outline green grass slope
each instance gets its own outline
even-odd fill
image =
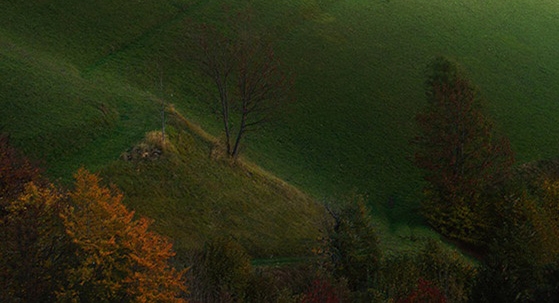
[[[244,160],[233,166],[207,157],[214,140],[194,126],[198,136],[188,130],[187,120],[171,122],[169,133],[174,148],[156,161],[126,162],[118,159],[122,152],[140,141],[146,132],[159,126],[160,103],[154,95],[136,83],[131,83],[118,72],[101,70],[108,63],[116,61],[120,64],[144,64],[142,54],[133,60],[120,58],[118,54],[131,50],[162,28],[179,20],[185,10],[180,3],[146,5],[139,9],[107,1],[76,6],[69,2],[53,2],[42,5],[20,4],[7,4],[0,34],[0,111],[2,130],[11,134],[14,143],[30,156],[43,162],[50,176],[68,182],[73,171],[81,166],[102,171],[106,180],[119,186],[125,193],[128,205],[140,214],[154,218],[156,228],[173,239],[176,249],[182,253],[202,246],[209,237],[232,236],[243,244],[254,257],[307,255],[313,242],[319,235],[320,224],[324,217],[321,207],[311,198]],[[159,14],[167,17],[148,23]],[[129,15],[119,13],[134,11]]]
[[[414,115],[424,102],[423,91],[426,64],[437,54],[452,56],[464,65],[488,102],[490,112],[503,132],[510,137],[519,162],[555,156],[558,148],[559,132],[555,131],[559,109],[559,86],[556,80],[559,75],[559,65],[552,50],[559,48],[554,29],[559,25],[559,7],[556,2],[505,1],[300,1],[300,15],[309,17],[286,33],[281,42],[285,60],[298,72],[299,103],[287,118],[286,126],[277,127],[258,141],[253,157],[266,164],[272,170],[319,195],[345,192],[353,188],[368,193],[375,202],[383,205],[391,198],[408,210],[418,204],[419,177],[409,160],[413,152],[408,143],[415,133]],[[271,5],[261,5],[271,11]]]
[[[500,129],[510,137],[520,163],[557,156],[559,132],[555,131],[559,109],[559,64],[554,55],[559,47],[555,29],[559,26],[559,4],[551,0],[534,2],[527,0],[492,1],[394,0],[257,0],[249,1],[233,0],[226,3],[233,9],[251,4],[255,25],[265,29],[275,38],[279,56],[297,75],[296,85],[298,101],[269,128],[248,138],[245,154],[261,166],[319,199],[329,199],[355,191],[367,195],[377,212],[386,213],[388,230],[412,234],[414,225],[421,224],[414,213],[419,201],[421,184],[418,172],[409,161],[413,152],[408,143],[415,133],[413,117],[423,103],[423,85],[426,64],[437,54],[449,55],[461,63],[479,86]],[[158,125],[157,97],[174,103],[180,111],[214,135],[219,136],[219,124],[206,108],[202,86],[208,84],[194,70],[188,54],[193,46],[188,38],[193,22],[224,23],[226,11],[219,0],[195,1],[84,1],[59,0],[35,2],[0,1],[0,114],[4,127],[26,151],[47,159],[52,175],[67,178],[80,163],[96,170],[112,159]]]
[[[559,9],[554,2],[548,1],[534,5],[524,0],[503,2],[470,1],[264,1],[251,1],[256,26],[266,28],[276,40],[277,49],[282,59],[297,75],[297,103],[270,128],[249,138],[245,152],[258,163],[319,198],[339,196],[354,190],[368,195],[373,205],[383,208],[389,200],[395,201],[395,216],[404,221],[416,220],[409,214],[416,208],[421,184],[419,174],[409,160],[413,152],[408,143],[415,134],[414,115],[423,104],[423,86],[426,65],[437,54],[449,55],[463,64],[488,101],[490,113],[494,116],[501,131],[510,137],[520,162],[555,156],[559,140],[559,133],[552,131],[557,121],[559,87],[554,79],[559,75],[559,66],[552,53],[559,45],[553,37]],[[164,72],[165,91],[160,96],[170,99],[191,118],[199,122],[217,136],[220,124],[210,115],[203,101],[206,97],[199,88],[205,84],[194,71],[188,54],[192,46],[188,38],[192,22],[223,22],[224,10],[220,1],[207,1],[184,14],[184,22],[171,23],[159,34],[147,37],[134,47],[123,51],[98,68],[97,72],[117,72],[142,87],[158,91],[156,76],[158,67]],[[229,7],[242,7],[245,1],[231,1]]]
[[[91,168],[99,168],[128,146],[142,137],[148,127],[153,128],[158,118],[157,107],[152,98],[144,92],[121,83],[117,85],[107,79],[88,80],[81,77],[78,69],[73,65],[17,44],[7,36],[2,35],[0,46],[0,94],[1,98],[0,115],[0,126],[14,138],[14,142],[29,156],[41,160],[51,176],[68,178],[80,165],[87,165]]]
[[[293,257],[308,255],[321,233],[321,225],[326,218],[325,210],[315,200],[243,159],[233,163],[215,153],[215,140],[174,112],[170,117],[168,128],[168,143],[162,156],[157,158],[139,158],[131,161],[117,160],[110,163],[103,171],[106,181],[114,184],[126,194],[126,204],[140,214],[147,215],[155,220],[156,229],[172,238],[179,253],[201,248],[205,241],[214,237],[232,237],[240,242],[254,258],[268,258],[272,256]],[[149,152],[151,146],[161,145],[160,133],[150,135],[141,145]]]

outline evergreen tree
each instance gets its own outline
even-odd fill
[[[243,302],[247,291],[253,270],[252,266],[250,262],[250,257],[242,246],[233,240],[228,238],[217,238],[206,243],[202,251],[198,252],[193,258],[190,274],[192,275],[192,290],[191,297],[194,301],[201,302]]]
[[[326,253],[329,254],[331,264],[335,278],[340,279],[346,279],[350,290],[358,297],[362,299],[367,296],[369,289],[373,286],[376,274],[378,270],[381,256],[381,252],[379,248],[379,240],[374,227],[363,197],[359,196],[350,199],[347,204],[337,211],[329,210],[334,219],[334,224],[329,230],[328,235]]]

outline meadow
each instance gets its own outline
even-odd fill
[[[424,105],[424,86],[426,66],[435,55],[445,55],[460,62],[480,91],[499,130],[510,138],[519,164],[541,159],[555,158],[559,142],[559,133],[556,129],[559,109],[559,61],[555,55],[559,45],[555,30],[559,25],[559,3],[549,0],[534,2],[527,0],[492,1],[474,0],[454,1],[430,0],[331,0],[227,1],[229,9],[224,8],[223,1],[80,1],[67,0],[18,3],[4,0],[0,14],[0,114],[3,131],[10,133],[17,145],[30,155],[43,160],[51,177],[65,183],[77,168],[83,165],[92,170],[104,172],[105,179],[122,185],[126,194],[136,196],[139,188],[125,186],[126,175],[132,175],[122,164],[115,164],[121,153],[139,142],[147,132],[159,128],[161,99],[174,105],[181,114],[216,137],[220,136],[219,122],[208,110],[204,89],[208,82],[197,73],[191,58],[193,24],[207,22],[223,26],[228,12],[250,5],[254,24],[274,39],[276,50],[284,65],[296,75],[296,101],[267,128],[248,137],[243,151],[244,157],[323,203],[332,203],[353,192],[366,196],[389,248],[404,245],[401,240],[429,233],[417,213],[422,185],[420,175],[410,161],[413,154],[409,141],[415,134],[414,114]],[[129,203],[160,220],[174,211],[158,213],[161,209],[138,197]],[[212,187],[191,180],[189,184],[197,188]],[[205,171],[207,163],[195,168]],[[228,174],[215,178],[236,178]],[[151,178],[166,178],[163,174]]]

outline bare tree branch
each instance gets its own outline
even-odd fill
[[[241,142],[247,132],[256,130],[263,124],[273,120],[275,116],[274,112],[283,104],[290,100],[293,83],[293,78],[281,70],[281,65],[273,50],[272,44],[251,31],[250,15],[236,14],[237,19],[231,28],[229,34],[207,25],[202,25],[197,43],[200,55],[196,58],[200,67],[200,71],[210,79],[218,97],[213,101],[219,105],[219,117],[222,121],[224,130],[226,151],[229,156],[235,159],[238,155]]]

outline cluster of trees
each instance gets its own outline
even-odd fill
[[[426,89],[427,105],[416,117],[421,132],[413,141],[417,148],[415,163],[424,173],[425,185],[422,209],[427,222],[445,238],[469,249],[478,259],[478,265],[461,254],[434,240],[426,240],[423,249],[417,252],[407,252],[384,256],[363,197],[355,196],[336,208],[329,208],[330,218],[326,220],[323,239],[314,251],[317,257],[304,270],[290,272],[289,284],[261,275],[256,278],[241,248],[230,243],[207,246],[194,267],[202,284],[221,291],[213,294],[206,288],[198,286],[197,290],[207,302],[403,302],[556,302],[559,294],[559,173],[530,175],[529,179],[520,168],[514,167],[514,156],[508,140],[497,132],[485,109],[476,87],[468,80],[459,65],[443,57],[438,57],[432,63]]]
[[[417,149],[414,158],[416,166],[422,170],[425,184],[421,209],[426,221],[443,236],[476,252],[484,263],[476,279],[468,272],[469,288],[477,301],[547,301],[558,293],[557,265],[559,260],[559,176],[541,176],[526,180],[514,165],[514,155],[509,140],[497,131],[491,118],[486,114],[483,100],[474,84],[468,79],[458,64],[444,57],[438,57],[432,62],[426,84],[426,106],[416,117],[420,132],[413,141]],[[233,158],[238,157],[240,142],[245,134],[269,119],[274,109],[289,99],[293,79],[282,71],[270,43],[249,28],[249,16],[242,13],[236,15],[238,23],[230,22],[229,27],[223,31],[204,24],[196,41],[199,53],[196,57],[202,72],[212,81],[217,111],[223,124],[226,154]],[[348,209],[332,212],[333,224],[329,231],[328,246],[321,252],[331,254],[329,271],[334,280],[318,280],[313,283],[311,295],[302,301],[335,301],[332,296],[323,294],[334,291],[342,278],[353,300],[370,300],[373,286],[380,260],[374,232],[370,230],[363,207]],[[449,295],[449,291],[433,281],[418,277],[417,288],[405,302],[418,302],[427,293],[437,302],[447,301],[461,301]],[[473,288],[473,280],[497,283],[499,287],[484,289],[484,282]]]
[[[191,261],[189,290],[192,302],[278,302],[311,303],[368,302],[467,302],[473,289],[476,268],[460,254],[433,240],[425,242],[424,248],[420,252],[391,255],[383,255],[377,234],[364,198],[359,196],[353,196],[329,208],[329,213],[324,223],[324,235],[313,248],[314,257],[308,260],[280,267],[253,268],[249,257],[242,247],[231,238],[223,238],[208,242],[202,250],[194,254]]]
[[[457,64],[443,57],[438,57],[433,62],[431,74],[428,79],[426,92],[428,105],[416,116],[421,133],[414,141],[418,148],[415,158],[416,165],[422,169],[426,183],[422,205],[423,213],[429,224],[444,236],[465,245],[477,251],[483,262],[472,297],[475,302],[555,302],[559,293],[559,255],[558,251],[559,241],[559,178],[553,174],[530,175],[522,173],[522,168],[513,168],[514,157],[508,140],[496,132],[490,119],[484,111],[483,104],[477,90]]]
[[[363,198],[355,197],[334,209],[330,209],[331,216],[326,220],[324,236],[314,249],[315,257],[308,261],[281,267],[254,268],[250,262],[250,258],[241,246],[232,239],[225,238],[212,241],[192,257],[190,296],[193,302],[303,302],[307,303],[330,302],[519,302],[555,302],[558,294],[559,272],[551,256],[535,247],[533,231],[524,226],[511,229],[502,229],[498,242],[493,242],[480,259],[481,264],[476,264],[457,251],[435,240],[425,238],[423,248],[418,251],[401,252],[396,254],[382,254],[376,231]],[[542,236],[540,241],[551,240]]]
[[[0,301],[5,302],[185,302],[184,297],[186,293],[185,270],[177,270],[169,263],[174,255],[169,239],[149,230],[150,220],[146,218],[134,219],[134,212],[127,210],[122,202],[123,196],[115,189],[110,189],[102,186],[97,176],[81,168],[75,175],[74,189],[64,190],[51,184],[41,177],[38,170],[26,159],[18,154],[9,144],[7,135],[0,138],[0,231],[0,283],[2,287]]]
[[[317,292],[332,302],[468,302],[474,287],[476,268],[458,252],[450,249],[438,241],[431,239],[424,239],[424,246],[421,250],[383,255],[375,227],[363,197],[355,195],[336,210],[329,210],[332,217],[327,227],[323,244],[319,250],[318,279],[319,283],[314,284],[305,293],[315,296]],[[307,302],[327,302],[321,300]]]

